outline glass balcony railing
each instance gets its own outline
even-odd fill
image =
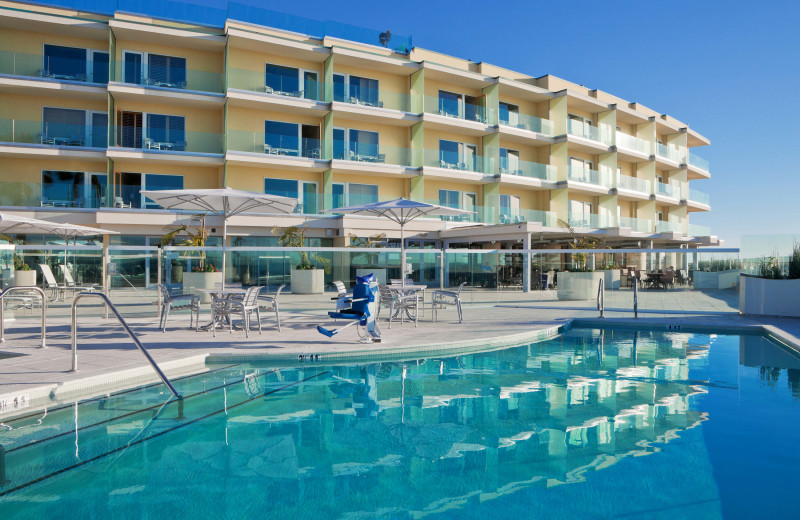
[[[462,153],[426,149],[424,152],[424,164],[425,166],[472,172],[488,173],[493,172],[495,164],[493,158],[487,158],[477,155],[466,155]]]
[[[689,188],[688,200],[702,204],[706,205],[710,205],[710,198],[708,194],[694,189]]]
[[[595,141],[603,144],[610,145],[612,142],[612,135],[611,128],[607,125],[603,124],[596,126],[580,121],[572,119],[568,119],[567,124],[567,130],[568,134],[578,137]]]
[[[500,173],[504,174],[535,178],[551,181],[556,181],[557,172],[555,165],[549,165],[519,160],[511,160],[501,157],[500,160]]]
[[[706,160],[690,152],[689,152],[688,156],[689,164],[702,170],[710,173],[710,163]]]
[[[125,63],[115,62],[115,81],[128,84],[180,90],[187,90],[216,93],[222,93],[224,75],[221,73],[190,68],[176,68],[147,66],[143,70],[132,72],[125,69]]]
[[[495,219],[496,208],[484,206],[468,204],[450,204],[440,199],[430,198],[423,201],[432,204],[460,209],[471,212],[467,214],[450,216],[441,216],[429,217],[444,221],[451,222],[480,223],[494,223]]]
[[[85,59],[46,57],[40,54],[31,54],[9,51],[0,51],[0,74],[4,74],[60,80],[107,84],[109,67],[107,61],[89,61]]]
[[[656,194],[678,199],[680,198],[680,187],[679,185],[656,182]]]
[[[616,133],[616,143],[617,147],[641,153],[645,155],[651,155],[650,142],[618,131]]]
[[[478,105],[454,101],[447,99],[431,96],[425,96],[424,103],[424,108],[425,112],[463,120],[474,121],[482,123],[487,123],[487,111],[486,107]]]
[[[612,187],[609,176],[604,173],[598,171],[587,167],[576,167],[571,165],[568,170],[568,180],[601,186],[609,188]]]
[[[369,143],[346,143],[335,139],[333,149],[333,159],[351,161],[362,163],[387,164],[400,165],[406,166],[410,165],[411,154],[409,149],[405,147],[390,146],[381,144],[377,145]]]
[[[594,214],[574,215],[570,213],[568,220],[570,226],[576,228],[588,228],[597,229],[609,227],[615,227],[615,219],[605,216]]]
[[[508,208],[500,206],[498,223],[503,224],[529,222],[538,222],[547,227],[554,227],[558,226],[556,213],[551,211],[531,210],[515,208]]]
[[[679,222],[660,221],[656,221],[656,233],[665,233],[672,232],[674,233],[681,232],[682,226]]]
[[[244,90],[281,96],[314,100],[322,100],[322,87],[320,83],[315,81],[308,81],[301,87],[297,85],[298,88],[290,88],[278,89],[266,86],[266,75],[262,64],[261,70],[251,70],[236,68],[232,68],[228,69],[227,82],[227,88]]]
[[[335,91],[330,98],[337,102],[348,103],[356,105],[390,109],[408,112],[410,109],[410,97],[407,93],[396,92],[384,89],[363,88],[355,89],[351,88],[349,92],[336,93]]]
[[[0,141],[9,143],[33,144],[66,147],[85,147],[106,149],[107,145],[107,125],[83,125],[45,122],[14,119],[0,119]]]
[[[706,226],[699,225],[693,224],[689,224],[688,228],[689,236],[694,237],[707,237],[711,235],[710,227]]]
[[[628,217],[618,217],[618,223],[619,227],[629,228],[633,231],[645,233],[651,233],[653,229],[652,221],[648,219],[643,219]]]
[[[680,149],[674,147],[656,143],[656,155],[660,157],[665,158],[679,164],[683,162],[683,154]]]
[[[105,206],[105,184],[97,184],[86,186],[82,177],[77,183],[75,179],[64,180],[60,183],[43,184],[38,182],[0,182],[0,206],[17,207],[86,208],[99,208]],[[92,175],[93,180],[101,178],[101,176]],[[106,175],[102,175],[103,181]]]
[[[554,124],[552,121],[525,114],[509,114],[507,118],[501,117],[499,121],[500,125],[508,126],[521,129],[540,133],[551,136],[555,135]]]
[[[652,193],[650,185],[650,181],[633,177],[617,174],[617,188],[648,194]]]
[[[319,139],[311,138],[303,138],[299,140],[296,138],[281,140],[279,136],[268,136],[261,132],[253,132],[237,130],[228,130],[226,146],[228,151],[234,151],[263,154],[274,156],[302,157],[316,159],[322,159],[322,144]]]
[[[173,132],[169,134],[162,132],[156,132],[145,135],[142,134],[142,127],[119,126],[115,127],[116,147],[141,149],[150,152],[177,152],[222,154],[222,134],[210,132]]]

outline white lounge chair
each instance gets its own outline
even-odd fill
[[[67,285],[59,285],[49,265],[43,264],[39,264],[39,267],[42,272],[46,288],[51,290],[50,300],[52,301],[63,300],[67,289],[72,289]]]
[[[82,291],[93,292],[97,290],[100,290],[100,286],[94,284],[90,284],[82,286],[77,286],[68,268],[65,264],[59,264],[60,269],[64,280],[65,285],[72,289],[73,294],[78,291]]]

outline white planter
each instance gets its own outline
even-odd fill
[[[728,270],[726,271],[712,272],[694,271],[693,275],[694,281],[694,289],[714,289],[718,290],[725,289],[729,289],[737,287],[740,272],[737,270]]]
[[[604,271],[586,272],[574,272],[564,271],[558,273],[557,282],[557,294],[559,300],[592,300],[596,299],[600,280],[605,278]]]
[[[606,290],[616,290],[620,288],[621,276],[619,269],[613,269],[609,270],[603,270],[600,272],[604,273],[604,285]]]
[[[208,273],[194,272],[183,272],[183,293],[188,294],[199,294],[201,303],[210,303],[212,295],[205,293],[201,293],[197,290],[204,289],[214,289],[217,284],[221,284],[223,280],[223,276],[221,272],[212,272]]]
[[[31,270],[27,271],[14,271],[14,286],[24,286],[28,287],[36,285],[37,273],[35,270]]]
[[[740,279],[739,294],[739,311],[744,314],[795,317],[800,317],[800,279],[786,280],[771,280],[742,275]]]
[[[322,294],[324,291],[324,269],[313,269],[303,270],[291,269],[291,292],[294,294]]]
[[[380,285],[386,285],[388,282],[386,269],[372,269],[356,268],[356,276],[365,276],[369,274],[374,274],[377,280]]]

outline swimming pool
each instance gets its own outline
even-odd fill
[[[3,518],[119,517],[152,518],[577,518],[639,517],[644,518],[795,517],[798,468],[800,463],[800,357],[765,337],[612,330],[575,329],[546,342],[465,356],[350,366],[332,366],[307,362],[288,368],[247,365],[212,365],[207,372],[173,380],[185,399],[175,402],[160,384],[6,419],[0,428],[5,480],[0,489],[0,513]]]

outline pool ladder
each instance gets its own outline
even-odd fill
[[[634,278],[633,295],[633,304],[634,318],[638,318],[638,300],[639,282],[639,278]]]
[[[77,371],[77,304],[82,298],[89,297],[101,298],[105,303],[108,309],[110,309],[138,348],[147,359],[162,381],[176,398],[181,399],[183,398],[175,389],[170,381],[150,355],[143,345],[106,295],[101,293],[81,292],[75,296],[72,304],[71,319],[71,333],[72,365],[71,372]]]
[[[47,301],[45,293],[41,288],[34,286],[11,286],[0,293],[0,343],[5,342],[4,313],[5,302],[3,301],[7,295],[16,292],[36,292],[40,298],[41,302],[40,306],[41,312],[41,339],[40,348],[46,348],[46,323]]]

